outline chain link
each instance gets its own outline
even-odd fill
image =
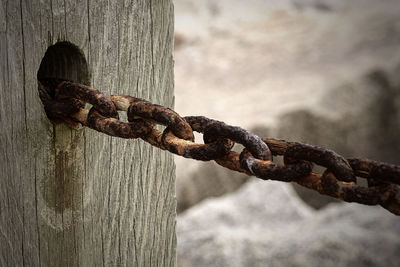
[[[293,182],[323,194],[348,202],[355,202],[367,205],[380,205],[394,214],[400,215],[400,166],[364,159],[354,158],[346,159],[333,151],[319,147],[301,143],[269,138],[261,138],[242,128],[228,125],[223,122],[200,116],[181,117],[178,113],[161,105],[153,104],[146,100],[130,96],[121,95],[105,96],[97,89],[69,81],[51,78],[40,79],[39,86],[39,95],[44,105],[45,112],[50,120],[56,123],[64,122],[72,127],[77,128],[82,125],[111,136],[134,139],[139,138],[159,148],[187,158],[205,161],[215,160],[220,166],[266,180],[274,180],[286,182]],[[203,133],[204,144],[195,143],[193,131]],[[243,151],[239,154],[231,150],[235,142],[244,145]],[[119,121],[118,110],[127,112],[128,122]],[[313,172],[314,163],[327,169],[321,174]],[[273,156],[283,156],[283,164],[277,164],[273,162]],[[367,186],[357,184],[356,176],[367,180]],[[161,132],[154,127],[158,124],[166,126],[165,130]],[[85,109],[85,103],[92,104],[90,110]]]

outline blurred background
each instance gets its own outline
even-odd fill
[[[400,164],[400,0],[394,0],[213,0],[175,0],[175,110],[183,116],[202,115],[246,128],[263,137],[271,137],[304,142],[332,149],[346,157],[362,157]],[[205,163],[176,157],[177,171],[178,230],[178,266],[400,266],[400,219],[380,207],[372,207],[340,202],[290,184],[269,181],[265,182],[226,170],[211,162]]]

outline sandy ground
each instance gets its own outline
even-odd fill
[[[176,101],[175,110],[182,115],[203,115],[247,128],[259,125],[274,127],[280,114],[303,107],[307,107],[319,112],[325,111],[318,107],[319,99],[328,89],[353,80],[368,70],[378,67],[389,68],[400,61],[400,4],[398,0],[375,1],[371,0],[337,1],[310,1],[302,0],[292,1],[252,0],[248,1],[230,0],[211,1],[175,0],[176,29],[175,72],[175,89]],[[200,163],[176,157],[178,182],[197,169]]]

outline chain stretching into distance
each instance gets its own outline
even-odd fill
[[[331,150],[306,144],[269,138],[262,139],[249,131],[201,116],[180,117],[175,111],[160,105],[153,104],[143,99],[122,95],[114,95],[108,98],[96,89],[81,84],[52,78],[40,79],[39,86],[39,92],[46,114],[53,122],[58,123],[64,122],[74,128],[83,125],[111,136],[126,138],[140,138],[154,146],[184,157],[205,161],[215,160],[221,166],[266,180],[274,180],[286,182],[295,182],[305,187],[326,195],[348,202],[355,202],[367,205],[380,205],[396,215],[400,215],[400,166],[363,159],[356,158],[346,159]],[[198,144],[194,142],[193,130],[203,134],[204,144]],[[242,144],[245,148],[240,154],[231,150],[235,142]],[[313,163],[327,168],[321,175],[313,171]],[[119,121],[118,110],[127,112],[128,122]],[[284,164],[280,165],[273,163],[272,156],[283,156]],[[359,186],[355,177],[365,178],[368,182],[367,186]],[[157,123],[166,126],[165,130],[161,132],[154,127]],[[84,108],[86,102],[92,105],[90,111]]]

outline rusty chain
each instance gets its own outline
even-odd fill
[[[200,116],[181,117],[174,111],[161,105],[153,104],[143,99],[124,95],[105,96],[98,90],[87,86],[69,81],[50,78],[40,79],[39,86],[39,94],[44,106],[45,111],[50,120],[56,123],[64,122],[74,128],[83,125],[111,136],[126,138],[140,138],[154,146],[184,157],[205,161],[215,160],[221,166],[266,180],[274,180],[288,182],[295,182],[305,187],[326,195],[348,202],[355,202],[367,205],[380,205],[394,214],[400,215],[400,166],[364,159],[355,158],[347,159],[330,150],[306,144],[270,138],[261,138],[250,132],[241,128],[228,125],[223,122]],[[193,131],[203,133],[204,144],[195,143]],[[244,145],[243,151],[239,154],[231,150],[235,142]],[[118,110],[127,112],[128,122],[123,122],[119,120]],[[313,164],[327,168],[322,174],[313,172]],[[273,156],[283,156],[283,164],[279,165],[273,162]],[[367,182],[366,186],[357,185],[357,177],[364,178]],[[161,132],[155,128],[156,123],[167,127]],[[85,103],[92,104],[90,110],[85,109]]]

